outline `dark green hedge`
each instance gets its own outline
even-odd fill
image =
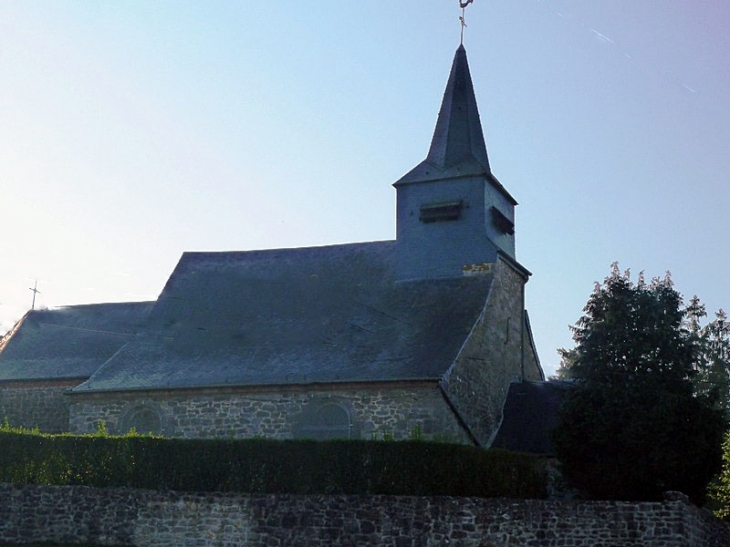
[[[75,484],[101,487],[120,486],[161,490],[246,492],[256,493],[436,495],[527,498],[545,497],[545,481],[539,461],[529,455],[450,444],[424,442],[346,441],[279,441],[260,439],[232,440],[189,440],[131,436],[124,437],[51,435],[10,432],[0,432],[0,481],[39,484]]]

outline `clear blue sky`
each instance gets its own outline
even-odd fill
[[[391,184],[425,157],[459,34],[458,0],[325,2],[182,1],[42,2],[4,0],[0,7],[0,331],[6,330],[30,307],[32,282],[38,279],[37,307],[156,298],[182,252],[189,250],[240,250],[393,239],[395,193]],[[688,297],[697,293],[710,310],[729,306],[730,228],[730,4],[720,0],[476,0],[467,10],[466,45],[493,172],[519,202],[516,221],[517,257],[533,274],[526,296],[538,349],[548,374],[558,365],[557,348],[573,346],[568,327],[578,319],[595,281],[605,278],[613,261],[651,277],[671,271],[678,290]]]

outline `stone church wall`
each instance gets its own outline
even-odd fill
[[[0,485],[0,542],[88,542],[101,545],[127,545],[139,547],[167,547],[171,545],[222,546],[297,545],[302,546],[389,545],[400,547],[425,547],[447,545],[462,547],[498,547],[516,545],[533,545],[542,547],[587,545],[653,547],[724,547],[730,544],[730,526],[717,520],[708,512],[690,505],[682,494],[671,494],[664,502],[642,503],[484,499],[472,498],[383,496],[199,494],[121,489],[99,489],[77,486]]]
[[[461,412],[473,433],[482,444],[488,446],[496,432],[501,421],[503,407],[510,383],[521,380],[524,372],[525,380],[541,380],[540,370],[530,344],[525,344],[523,305],[524,278],[502,259],[493,264],[494,281],[485,309],[444,381],[444,389]],[[523,351],[526,359],[522,362]]]
[[[468,442],[468,438],[435,383],[423,382],[411,387],[332,389],[288,390],[265,392],[245,391],[224,393],[208,392],[160,393],[92,396],[86,395],[71,395],[70,430],[75,433],[92,433],[102,420],[110,433],[124,434],[133,427],[140,432],[154,432],[169,436],[191,438],[220,437],[243,438],[259,436],[275,439],[288,439],[300,437],[329,438],[335,437],[407,439],[419,434],[424,438]]]
[[[69,417],[69,403],[66,394],[71,386],[60,383],[55,384],[51,383],[29,386],[6,386],[0,387],[0,421],[6,421],[13,427],[37,428],[44,432],[55,433],[68,431]]]

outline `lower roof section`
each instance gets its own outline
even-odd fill
[[[5,343],[0,354],[0,382],[76,379],[86,379],[127,343],[142,326],[153,306],[153,302],[133,302],[84,305],[72,306],[48,310],[36,310],[28,312],[14,329]]]

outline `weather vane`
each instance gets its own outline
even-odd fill
[[[460,42],[463,46],[464,28],[467,26],[465,20],[465,10],[467,6],[473,2],[473,0],[459,0],[459,5],[462,10],[462,14],[459,18],[461,26],[461,35]]]

